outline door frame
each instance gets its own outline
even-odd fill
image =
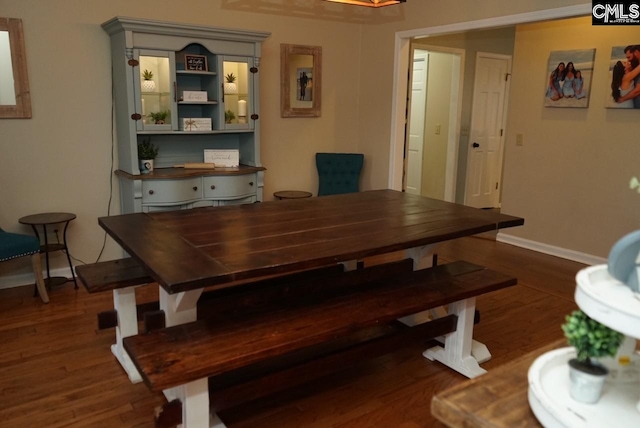
[[[451,120],[448,131],[447,154],[445,177],[444,201],[454,202],[456,185],[457,169],[459,152],[460,128],[462,114],[463,88],[465,69],[465,59],[466,51],[462,49],[424,44],[416,43],[411,44],[410,63],[413,59],[415,54],[415,50],[422,50],[430,52],[444,53],[458,56],[460,61],[459,65],[458,93],[455,108],[455,115],[450,110],[450,120],[452,117],[455,121]],[[405,184],[404,177],[406,175],[407,163],[408,141],[404,142],[405,148],[402,172],[403,178],[402,188],[404,192]],[[411,87],[408,87],[408,94],[411,94]],[[408,133],[406,133],[404,138],[408,140]],[[407,102],[410,109],[410,99]],[[410,113],[407,117],[408,122],[410,118]]]
[[[410,39],[465,32],[472,30],[486,29],[558,19],[563,19],[584,16],[590,16],[592,12],[592,3],[586,3],[578,5],[544,10],[457,23],[411,30],[395,32],[394,54],[393,87],[390,131],[388,188],[401,191],[403,183],[403,160],[405,133],[405,117],[407,97],[408,82],[406,77],[410,62]]]
[[[503,186],[502,179],[504,167],[504,157],[506,133],[506,129],[508,114],[511,79],[509,76],[506,80],[501,121],[501,128],[503,132],[500,139],[498,150],[498,176],[499,184],[498,191],[493,197],[493,208],[500,207]],[[477,51],[476,54],[476,69],[474,72],[474,92],[472,99],[471,124],[473,124],[475,99],[475,79],[477,76],[478,58],[486,58],[503,60],[507,60],[507,75],[511,76],[513,56],[509,55]],[[466,163],[466,171],[469,171],[469,167],[473,152],[468,147]],[[465,174],[465,181],[464,204],[467,205],[468,174]],[[473,130],[470,126],[470,136]]]

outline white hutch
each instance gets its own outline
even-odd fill
[[[122,213],[142,212],[256,202],[262,200],[264,172],[260,159],[259,84],[259,66],[262,43],[270,33],[171,23],[122,17],[116,17],[101,25],[111,38],[111,46],[118,148],[118,168],[116,172],[120,183]],[[210,169],[184,169],[184,164],[204,162],[204,150],[234,150],[239,154],[239,166]],[[141,174],[137,149],[138,143],[147,139],[159,149],[154,170],[147,174]],[[226,84],[231,73],[235,78],[234,85]],[[164,119],[156,120],[159,112]]]

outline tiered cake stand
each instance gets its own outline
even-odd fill
[[[601,399],[595,404],[580,403],[571,398],[568,360],[575,357],[575,349],[571,347],[551,351],[539,357],[530,368],[528,375],[529,381],[528,397],[531,408],[539,421],[547,428],[565,427],[570,428],[599,428],[603,427],[630,428],[640,428],[640,356],[635,352],[630,355],[630,359],[622,364],[614,360],[606,364],[610,369],[610,376],[604,388]],[[575,295],[576,303],[588,316],[609,327],[631,338],[640,339],[640,296],[608,273],[606,265],[598,265],[581,270],[576,277],[577,283]]]

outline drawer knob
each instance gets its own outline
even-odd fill
[[[154,193],[154,190],[149,190],[148,194],[149,193],[151,195],[155,194]]]
[[[193,186],[193,190],[196,191],[198,190],[198,187],[197,186]]]
[[[217,187],[216,186],[212,184],[210,187],[212,191],[213,190]]]
[[[254,185],[254,182],[249,182],[249,185],[252,186]]]

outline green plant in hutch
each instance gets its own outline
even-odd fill
[[[225,113],[225,123],[230,124],[236,118],[235,113],[231,110],[226,110]]]
[[[141,83],[142,91],[145,92],[154,92],[156,88],[156,85],[154,80],[153,79],[154,76],[152,71],[146,69],[142,72],[142,76],[143,80]]]
[[[224,92],[225,94],[229,94],[231,95],[236,94],[238,93],[238,89],[236,83],[237,78],[233,73],[229,73],[225,75]]]
[[[151,160],[155,159],[158,154],[159,150],[157,146],[156,146],[150,142],[150,138],[144,138],[138,145],[138,160]]]
[[[165,124],[166,118],[170,115],[170,111],[168,110],[162,110],[164,111],[154,112],[150,112],[148,116],[152,119],[155,124]]]

